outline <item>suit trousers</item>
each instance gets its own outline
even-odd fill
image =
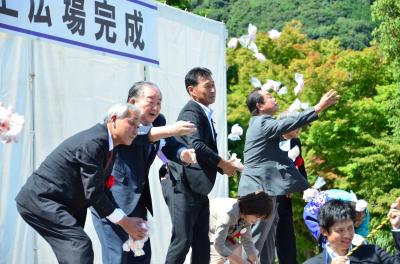
[[[261,221],[257,223],[252,227],[252,231],[253,241],[257,250],[258,250],[260,258],[260,264],[274,264],[275,254],[275,245],[276,229],[279,218],[277,211],[277,207],[276,196],[271,196],[273,204],[273,209],[270,218],[266,220]]]
[[[208,235],[209,227],[209,201],[207,196],[199,194],[193,192],[186,186],[179,181],[173,183],[169,177],[161,182],[164,197],[170,212],[172,223],[172,235],[166,258],[166,264],[183,264],[190,247],[192,248],[191,259],[191,264],[202,264],[210,262],[210,243]]]
[[[45,218],[45,214],[42,216],[35,215],[30,211],[17,203],[17,209],[23,219],[39,233],[50,245],[59,263],[64,264],[92,264],[94,260],[94,255],[91,241],[87,234],[83,231],[83,226],[79,224],[77,220],[70,214],[68,212],[64,206],[53,202],[53,208],[57,210],[51,211],[52,219],[60,219],[59,222],[50,221]]]
[[[292,199],[287,197],[284,195],[279,195],[277,198],[279,220],[278,221],[276,232],[276,239],[275,244],[276,246],[278,259],[280,264],[296,264],[296,242],[295,237],[293,220],[292,203]]]
[[[144,255],[136,257],[132,251],[127,252],[123,251],[122,246],[124,242],[128,240],[129,236],[123,228],[116,224],[114,224],[105,218],[101,218],[92,210],[92,218],[95,229],[100,241],[102,249],[102,264],[150,264],[151,256],[151,248],[150,239],[145,242],[143,249],[145,253]],[[146,214],[147,212],[146,208],[140,203],[138,205],[132,213],[127,216],[132,217],[139,217],[145,219],[147,218]]]

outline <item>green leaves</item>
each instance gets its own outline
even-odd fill
[[[309,40],[301,31],[301,24],[296,20],[285,26],[280,38],[272,41],[266,33],[258,33],[256,43],[260,50],[267,57],[267,61],[261,62],[252,57],[251,51],[240,47],[234,50],[229,49],[227,53],[228,79],[228,126],[238,123],[246,130],[250,116],[245,104],[247,94],[253,89],[249,81],[251,77],[256,77],[264,84],[267,78],[279,81],[288,87],[289,93],[281,97],[275,94],[282,112],[297,98],[293,93],[293,88],[296,84],[293,75],[298,72],[304,75],[305,85],[299,96],[302,102],[308,102],[312,105],[316,104],[321,96],[329,89],[336,89],[341,96],[339,103],[321,114],[320,119],[302,130],[301,137],[303,144],[303,156],[311,179],[318,175],[323,176],[328,182],[327,188],[336,188],[354,191],[359,197],[368,200],[372,217],[379,218],[388,211],[388,201],[393,201],[399,194],[400,176],[400,85],[393,82],[391,65],[387,64],[380,49],[376,46],[359,51],[341,49],[338,39]],[[299,248],[310,248],[307,230],[298,227],[296,231]],[[294,209],[295,222],[301,226],[301,213],[304,203],[296,198]],[[233,152],[242,153],[244,140],[237,142],[229,142],[229,149]],[[299,260],[312,255],[311,251],[305,250]],[[231,188],[237,188],[238,177],[231,181]],[[378,240],[386,244],[385,235]],[[231,195],[235,196],[235,189],[231,190]]]
[[[224,0],[191,0],[189,10],[197,14],[202,15],[217,20],[225,22],[230,36],[239,36],[247,33],[247,27],[249,23],[255,24],[259,30],[266,32],[274,28],[280,31],[292,20],[299,20],[304,26],[304,32],[312,39],[316,39],[340,37],[342,47],[351,48],[359,50],[369,46],[373,25],[370,12],[370,0],[340,0],[336,1],[324,0]]]
[[[397,80],[400,80],[400,68],[398,67],[400,63],[400,2],[396,0],[379,0],[374,2],[372,9],[372,14],[375,21],[379,23],[378,27],[374,29],[373,34],[376,39],[379,43],[380,47],[383,51],[387,60],[392,63],[393,75]]]

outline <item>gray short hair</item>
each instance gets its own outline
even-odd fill
[[[134,98],[136,100],[140,98],[144,93],[143,91],[145,87],[150,87],[157,90],[161,98],[162,98],[161,90],[159,88],[156,84],[151,82],[145,81],[141,81],[134,83],[132,87],[130,89],[128,93],[127,103],[131,98]]]
[[[141,112],[140,108],[132,104],[128,103],[118,103],[110,108],[107,112],[106,116],[104,120],[106,123],[110,122],[113,116],[116,116],[117,119],[122,119],[128,117],[130,113],[128,112],[132,111],[135,112],[139,117],[141,113]]]

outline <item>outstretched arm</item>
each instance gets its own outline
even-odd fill
[[[181,136],[191,134],[195,132],[196,131],[196,127],[193,123],[185,121],[177,121],[176,123],[169,125],[162,126],[156,127],[152,127],[149,133],[149,140],[150,142],[154,142],[159,140],[163,138],[166,138],[174,136]]]

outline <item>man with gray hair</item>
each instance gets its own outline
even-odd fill
[[[59,263],[93,263],[94,255],[90,239],[84,230],[87,208],[92,206],[100,217],[106,218],[120,226],[127,233],[135,239],[142,239],[146,231],[140,226],[144,220],[133,217],[127,217],[112,199],[108,197],[106,188],[113,162],[112,155],[114,147],[121,145],[130,145],[137,134],[141,110],[130,103],[114,105],[108,112],[105,123],[96,125],[88,129],[76,134],[62,142],[53,152],[49,154],[39,167],[28,179],[16,198],[17,208],[23,219],[37,231],[51,246]]]
[[[139,107],[142,112],[138,136],[129,146],[119,146],[116,150],[116,159],[112,173],[115,180],[109,187],[114,200],[121,209],[129,216],[147,219],[147,211],[153,213],[149,182],[149,173],[150,167],[157,155],[166,163],[169,159],[179,163],[194,163],[195,154],[193,149],[188,149],[182,144],[175,140],[174,135],[185,135],[195,131],[195,127],[192,123],[181,121],[171,125],[167,125],[164,116],[160,114],[162,97],[160,89],[153,82],[141,81],[134,84],[129,91],[127,101]],[[108,219],[102,218],[93,210],[92,219],[102,247],[102,259],[104,264],[121,264],[125,263],[146,264],[150,263],[151,257],[150,239],[146,241],[143,248],[145,255],[137,256],[131,251],[123,252],[123,245],[129,238],[127,233],[119,226]],[[150,128],[152,132],[148,135]]]

